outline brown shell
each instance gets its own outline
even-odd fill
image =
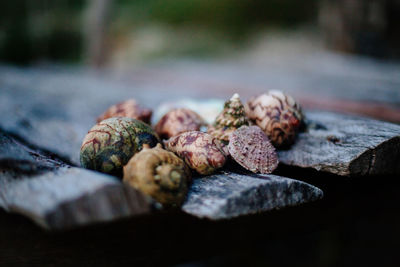
[[[199,131],[201,126],[205,124],[204,120],[195,112],[189,109],[185,108],[178,108],[170,111],[163,116],[155,126],[155,130],[159,135],[163,139],[168,139],[181,133],[191,131]]]
[[[144,122],[150,124],[152,113],[152,111],[139,105],[136,100],[132,99],[131,99],[124,101],[117,104],[113,105],[107,109],[104,113],[97,118],[97,122],[99,122],[105,119],[113,117],[128,117],[136,119]]]
[[[273,90],[249,100],[245,107],[246,113],[250,120],[251,120],[263,130],[269,138],[275,147],[282,147],[291,145],[294,141],[303,119],[301,108],[291,96],[285,94],[280,91]]]
[[[217,169],[223,167],[226,161],[225,155],[220,149],[218,140],[206,133],[195,131],[190,131],[171,138],[164,142],[166,149],[175,153],[184,160],[187,165],[192,169],[203,175],[211,174]]]
[[[191,180],[191,173],[189,169],[183,161],[173,153],[165,150],[164,150],[159,143],[155,148],[145,148],[140,152],[136,154],[132,157],[124,168],[124,172],[123,181],[144,193],[149,195],[162,204],[167,205],[180,206],[185,200],[188,190],[188,185]]]
[[[265,133],[257,126],[243,126],[231,134],[230,141],[228,147],[230,154],[235,161],[245,168],[253,172],[267,174],[275,170],[279,163],[275,148],[273,147]]]

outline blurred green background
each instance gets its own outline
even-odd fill
[[[0,8],[0,61],[16,64],[28,64],[44,61],[67,63],[81,63],[99,66],[118,64],[122,62],[128,64],[167,57],[209,57],[230,56],[250,49],[259,36],[267,36],[271,33],[277,33],[281,36],[291,35],[311,37],[310,43],[321,41],[324,48],[350,53],[355,53],[384,58],[398,59],[400,47],[398,34],[400,7],[400,1],[391,0],[353,1],[314,0],[306,1],[284,0],[253,1],[243,0],[139,0],[135,1],[121,0],[54,0],[17,0],[15,1],[2,1]]]

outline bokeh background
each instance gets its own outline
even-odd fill
[[[236,89],[244,98],[273,87],[288,90],[306,108],[317,108],[368,116],[400,123],[400,0],[394,0],[252,0],[18,0],[10,1],[2,0],[0,6],[0,94],[3,86],[8,86],[7,95],[15,88],[25,92],[17,100],[36,111],[33,116],[64,121],[64,117],[81,118],[86,99],[79,101],[81,92],[100,92],[103,98],[96,111],[99,115],[105,107],[123,99],[121,92],[133,95],[144,92],[147,100],[156,92],[159,99],[181,97],[207,98],[211,97],[228,98]],[[400,266],[397,254],[400,240],[399,177],[373,177],[352,180],[324,174],[289,169],[279,174],[308,182],[321,188],[325,195],[324,200],[306,206],[216,223],[198,220],[181,214],[134,219],[63,234],[45,234],[25,218],[0,211],[0,252],[11,260],[17,259],[29,266],[32,261],[52,266],[91,265],[101,266],[130,265],[227,266]],[[130,90],[111,91],[123,83]],[[91,69],[100,69],[100,75],[91,76]],[[47,100],[58,98],[55,103]]]
[[[252,1],[242,0],[139,0],[135,1],[121,0],[15,0],[0,3],[0,61],[15,64],[33,64],[43,62],[54,62],[68,64],[87,64],[92,66],[123,67],[168,57],[180,57],[209,58],[246,56],[276,49],[283,46],[289,50],[316,49],[328,49],[348,53],[352,53],[387,59],[398,60],[400,56],[400,38],[398,32],[400,25],[400,0],[373,0],[369,1],[357,0],[309,0],[305,1],[285,0]]]

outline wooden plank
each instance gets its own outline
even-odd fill
[[[195,180],[189,193],[188,198],[182,208],[186,212],[200,218],[206,218],[214,220],[233,218],[242,215],[253,214],[280,208],[299,205],[305,202],[314,201],[323,198],[323,192],[319,189],[306,183],[296,180],[274,175],[239,174],[230,172],[224,172],[220,174],[213,175]]]
[[[151,214],[155,207],[161,207],[139,192],[124,184],[115,178],[107,175],[75,167],[71,167],[49,158],[29,148],[6,135],[0,133],[0,207],[10,212],[16,212],[28,217],[41,226],[48,229],[64,229],[83,225],[116,220],[122,218],[136,215]],[[225,172],[226,173],[196,179],[191,187],[186,203],[183,207],[184,211],[196,217],[206,217],[214,219],[226,219],[288,206],[298,205],[321,198],[323,194],[320,189],[302,182],[277,176],[249,176]]]
[[[141,193],[122,183],[113,177],[84,169],[68,166],[60,161],[54,160],[35,151],[6,135],[0,132],[0,206],[8,211],[22,214],[28,217],[41,226],[48,229],[63,229],[93,223],[109,221],[130,216],[149,213],[152,208],[152,201]]]
[[[394,174],[400,174],[400,126],[393,124],[360,117],[355,117],[325,112],[308,112],[306,114],[308,127],[305,132],[300,134],[295,144],[288,150],[283,150],[278,152],[280,162],[287,165],[305,168],[310,168],[343,176],[391,175]]]
[[[106,79],[92,73],[72,73],[65,71],[49,71],[37,69],[19,69],[3,67],[0,72],[0,128],[17,135],[33,145],[57,155],[75,165],[79,166],[79,149],[84,136],[95,122],[95,118],[110,105],[120,100],[135,97],[149,107],[156,107],[162,102],[204,95],[218,96],[230,94],[232,89],[210,91],[188,90],[199,86],[195,81],[193,87],[184,87],[178,80],[178,84],[168,84],[157,75],[157,82],[163,81],[163,85],[155,83],[148,83],[147,77],[153,69],[141,73],[144,81],[131,85]],[[307,133],[301,134],[298,142],[291,150],[279,152],[281,162],[288,165],[321,170],[342,176],[360,176],[398,173],[398,146],[399,126],[392,124],[330,113],[306,112],[306,116],[315,121],[316,125],[323,125],[318,129],[312,129]],[[194,74],[192,70],[200,70],[205,71],[204,66],[210,64],[193,64],[188,66],[188,80]],[[391,96],[397,100],[399,94],[387,87],[385,100]],[[227,79],[221,66],[217,65],[215,71]],[[225,66],[229,73],[241,73],[235,68]],[[377,78],[387,80],[391,77],[380,73]],[[171,74],[178,75],[183,70],[176,67]],[[357,95],[353,89],[350,99],[355,99]],[[248,94],[257,92],[257,90],[249,90]],[[331,142],[337,137],[341,142]],[[155,68],[154,73],[158,74],[159,68]],[[352,127],[352,123],[357,123],[357,127]],[[398,77],[393,82],[397,85]],[[378,91],[372,90],[368,95]],[[238,79],[240,75],[231,78]],[[220,75],[213,75],[214,79]],[[344,91],[340,89],[342,96]]]
[[[114,178],[78,168],[63,168],[47,173],[34,176],[22,176],[19,174],[7,172],[0,173],[0,206],[10,212],[15,212],[24,215],[28,217],[41,226],[48,229],[64,229],[94,223],[110,221],[130,216],[149,213],[151,209],[150,201],[140,193],[114,179]]]
[[[79,166],[79,154],[81,143],[88,130],[96,123],[96,117],[111,105],[126,98],[133,97],[144,103],[145,106],[154,107],[163,99],[172,99],[177,96],[172,92],[164,92],[157,88],[134,87],[109,81],[103,77],[86,72],[80,73],[53,70],[47,71],[36,69],[22,69],[7,67],[0,67],[0,128],[21,138],[26,142],[47,151],[55,154],[71,164]]]

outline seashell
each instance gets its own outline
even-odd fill
[[[290,96],[276,90],[273,90],[254,98],[250,99],[245,106],[246,116],[263,130],[269,138],[275,147],[283,147],[292,145],[303,121],[303,114],[300,105]]]
[[[159,142],[159,138],[150,126],[138,120],[125,117],[108,118],[100,122],[91,128],[83,141],[80,152],[80,159],[81,165],[85,168],[94,170],[118,176],[122,176],[122,168],[134,154],[142,149],[143,144],[147,144],[152,148]]]
[[[178,108],[170,111],[163,116],[155,126],[155,130],[162,139],[168,139],[181,133],[191,131],[199,131],[201,126],[205,124],[204,120],[196,113],[190,109],[182,108]]]
[[[229,152],[232,158],[243,167],[255,173],[261,173],[265,174],[270,173],[275,170],[279,162],[275,149],[264,132],[257,126],[242,126],[231,134],[230,141],[228,145]]]
[[[180,108],[184,108],[189,109],[199,114],[201,118],[205,120],[206,124],[212,124],[215,120],[216,116],[222,111],[223,107],[224,101],[220,99],[199,99],[185,98],[183,99],[179,99],[172,102],[165,102],[156,107],[153,114],[154,114],[153,119],[155,123],[159,121],[167,112],[173,109]]]
[[[207,175],[224,166],[226,159],[225,155],[221,149],[218,140],[206,133],[195,131],[189,131],[173,137],[166,141],[164,143],[166,149],[173,152],[183,159],[188,166],[200,174]]]
[[[113,105],[107,109],[104,113],[97,118],[97,122],[99,122],[108,118],[115,117],[127,117],[139,120],[144,122],[150,124],[151,120],[152,113],[151,109],[145,108],[139,105],[135,99],[130,99],[125,101],[124,101],[117,104]]]
[[[209,127],[207,132],[212,135],[216,138],[220,140],[224,144],[229,144],[229,137],[231,133],[243,125],[249,125],[249,121],[245,113],[244,107],[240,99],[238,94],[234,94],[231,99],[225,102],[224,107],[222,111],[217,117],[213,125]]]
[[[185,200],[188,190],[188,186],[191,180],[191,173],[189,169],[183,161],[173,153],[162,149],[161,144],[157,144],[155,148],[144,147],[143,150],[134,155],[123,169],[124,174],[123,181],[135,188],[148,195],[149,195],[157,201],[168,206],[180,206]]]

